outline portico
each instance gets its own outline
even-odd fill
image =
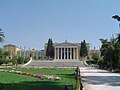
[[[70,43],[67,42],[67,41],[63,43],[56,43],[54,47],[55,52],[54,50],[55,54],[54,55],[54,59],[67,59],[65,60],[69,59],[72,60],[70,59],[75,59],[73,60],[78,59],[79,59],[79,49],[80,49],[78,44]]]

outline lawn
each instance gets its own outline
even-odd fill
[[[37,78],[24,75],[21,75],[12,73],[4,72],[0,72],[0,90],[64,90],[65,86],[66,85],[68,84],[73,85],[74,90],[76,85],[76,83],[75,78],[73,74],[74,73],[74,69],[37,69],[33,68],[29,69],[23,68],[16,68],[15,70],[21,71],[23,72],[27,72],[35,74],[39,74],[54,75],[61,77],[61,80],[41,80]],[[11,69],[10,67],[9,69]]]

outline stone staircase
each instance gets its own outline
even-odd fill
[[[64,67],[68,68],[66,67],[75,67],[80,66],[78,67],[82,67],[86,66],[84,65],[83,61],[75,60],[33,60],[32,62],[25,66],[29,67],[33,67],[37,68],[48,67],[57,68]]]

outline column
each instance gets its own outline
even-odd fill
[[[75,59],[77,59],[77,48],[75,48]]]
[[[59,47],[58,49],[58,60],[59,58]]]
[[[77,48],[77,60],[78,58],[78,46]]]
[[[61,60],[62,58],[62,47],[61,49]]]
[[[75,59],[75,48],[73,48],[73,59]]]
[[[65,47],[64,49],[64,60],[65,58]]]
[[[68,52],[69,48],[67,48],[67,59],[69,59],[69,55],[68,57],[69,54],[69,50]]]
[[[56,47],[55,49],[55,53],[54,54],[56,60]]]
[[[70,59],[70,48],[68,48],[68,59]]]
[[[77,49],[75,47],[75,59],[77,59]]]
[[[72,48],[70,48],[70,59],[72,59]]]
[[[58,48],[56,48],[56,59],[58,59]]]

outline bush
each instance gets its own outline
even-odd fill
[[[25,58],[24,63],[26,63],[30,60],[29,56],[28,58]]]
[[[104,68],[104,60],[101,58],[99,58],[98,62],[99,68]]]
[[[11,60],[11,61],[13,65],[17,64],[17,60],[18,59],[14,58],[12,59]]]
[[[3,64],[4,61],[1,59],[0,60],[0,65]]]
[[[100,58],[98,54],[94,53],[92,54],[92,58],[94,61],[94,63],[97,63],[99,59]]]
[[[18,57],[17,60],[18,64],[23,64],[24,62],[24,61],[23,57]]]
[[[10,62],[10,59],[4,59],[6,58],[3,59],[4,62],[2,63],[7,64]]]

